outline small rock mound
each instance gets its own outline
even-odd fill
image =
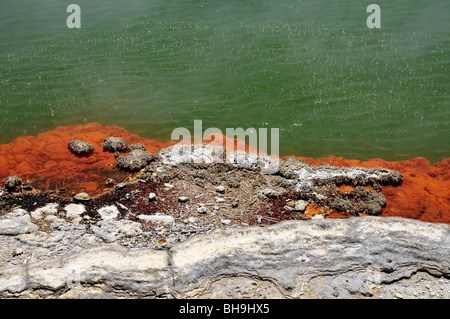
[[[15,176],[10,176],[4,179],[3,178],[4,187],[9,191],[13,191],[17,189],[17,187],[21,185],[22,184],[22,180],[17,176],[13,175]]]
[[[88,154],[92,152],[94,148],[95,147],[91,144],[80,140],[71,140],[68,145],[69,149],[75,154],[79,155]]]
[[[137,149],[130,152],[125,156],[119,156],[116,161],[116,166],[126,171],[135,172],[140,170],[147,166],[150,161],[153,155],[149,152]]]
[[[128,149],[128,145],[127,141],[120,137],[107,137],[103,142],[103,148],[109,151],[114,152],[123,152],[127,150]]]

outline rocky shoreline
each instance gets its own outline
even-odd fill
[[[435,298],[446,299],[450,296],[449,233],[448,225],[428,223],[400,218],[367,217],[345,219],[317,219],[306,221],[288,221],[265,227],[234,228],[207,235],[197,236],[167,249],[157,249],[145,248],[133,249],[105,243],[59,256],[12,267],[2,268],[0,275],[0,297],[5,298],[357,298]]]
[[[97,123],[90,123],[81,125],[62,127],[34,136],[22,136],[7,144],[0,144],[0,182],[9,176],[19,175],[23,182],[21,190],[29,193],[35,191],[44,192],[51,191],[64,198],[70,198],[78,193],[87,192],[92,198],[114,188],[114,183],[128,182],[137,176],[140,172],[129,172],[119,167],[118,158],[122,158],[124,164],[128,163],[125,159],[133,148],[155,154],[161,149],[171,146],[173,142],[166,143],[141,137],[116,126],[103,126]],[[392,162],[377,158],[366,161],[332,156],[320,159],[290,156],[283,159],[293,158],[300,159],[313,166],[328,164],[340,167],[361,167],[370,168],[381,167],[400,172],[403,176],[401,185],[383,185],[381,192],[387,201],[380,216],[398,216],[436,223],[450,223],[449,186],[450,158],[444,159],[440,162],[432,164],[424,158],[417,158],[396,162]],[[103,146],[107,137],[120,137],[127,142],[128,148],[122,152],[109,150]],[[71,150],[69,143],[72,139],[82,142],[78,149]],[[330,213],[328,217],[349,217],[336,211]],[[235,139],[234,144],[251,151],[241,141]],[[351,188],[344,184],[340,189],[348,192]],[[210,144],[221,145],[218,141],[205,140]],[[91,144],[94,149],[89,153],[82,153],[91,150]],[[226,137],[227,142],[232,142]]]
[[[281,257],[267,268],[277,272],[285,268],[291,257],[283,256],[286,246],[291,250],[306,249],[303,242],[288,244],[296,236],[309,242],[311,251],[320,249],[338,259],[336,245],[341,245],[343,256],[352,255],[351,259],[365,258],[363,247],[371,247],[382,231],[372,225],[380,225],[389,230],[390,246],[377,253],[383,255],[396,248],[397,240],[404,241],[408,233],[412,234],[409,245],[422,245],[405,255],[398,250],[389,260],[402,260],[420,252],[423,247],[422,237],[439,233],[442,243],[432,242],[441,252],[432,267],[425,269],[419,257],[408,269],[399,264],[398,277],[418,278],[434,287],[435,295],[416,295],[405,292],[398,294],[408,297],[448,297],[449,266],[448,261],[448,225],[424,223],[402,219],[363,217],[369,215],[380,215],[387,202],[381,191],[384,186],[401,185],[403,175],[396,171],[387,168],[341,167],[326,164],[314,166],[296,158],[278,159],[246,152],[227,154],[223,147],[203,145],[174,145],[151,154],[135,143],[126,154],[116,154],[116,165],[123,170],[139,172],[126,182],[106,181],[112,185],[109,190],[93,198],[83,192],[69,198],[53,191],[40,192],[27,189],[28,185],[13,178],[6,180],[0,195],[0,297],[82,297],[91,296],[118,297],[233,297],[233,291],[248,284],[267,287],[247,296],[256,298],[287,297],[345,298],[362,297],[382,298],[383,294],[367,293],[366,282],[360,284],[362,291],[351,292],[343,283],[332,291],[312,290],[306,294],[298,294],[299,282],[291,282],[281,289],[279,279],[261,279],[255,272],[264,272],[264,258],[267,242],[281,250]],[[219,258],[224,260],[202,278],[196,278],[196,282],[204,281],[209,288],[200,293],[191,282],[180,283],[184,288],[163,283],[166,277],[174,284],[176,274],[171,267],[158,269],[161,279],[138,279],[153,285],[166,285],[164,289],[136,288],[133,278],[129,283],[125,278],[131,269],[119,269],[114,260],[121,256],[123,265],[134,265],[134,257],[166,260],[169,253],[194,244],[198,246],[189,253],[196,257],[203,266],[213,250],[203,254],[202,245],[215,245],[230,253]],[[66,284],[71,281],[48,271],[48,267],[57,260],[59,265],[67,260],[89,260],[100,265],[107,264],[117,280],[127,287],[118,292],[104,279],[91,278],[93,269],[73,266],[80,279],[79,285],[73,289]],[[235,264],[235,253],[227,244],[227,236],[241,236],[242,240],[257,233],[261,241],[248,247],[253,255],[242,262],[245,269],[229,273],[223,265]],[[368,223],[367,233],[362,237],[356,232],[342,239],[338,229]],[[336,269],[336,260],[330,260],[329,266],[323,265],[316,278],[328,276],[330,272],[342,279],[341,270]],[[124,151],[128,146],[123,141],[110,139],[102,145],[113,152]],[[87,156],[93,149],[80,141],[68,143],[79,156]],[[178,268],[182,282],[197,268],[186,267]],[[338,212],[343,216],[362,216],[343,220],[323,219]],[[36,270],[37,282],[29,279],[31,275],[19,276],[31,268]],[[323,239],[310,232],[323,224]],[[227,288],[216,290],[211,288],[223,280]],[[337,241],[331,240],[325,230],[330,226]],[[383,268],[383,257],[372,265]],[[289,267],[293,271],[303,271],[301,265]],[[314,260],[314,253],[304,255],[305,260]],[[347,271],[349,275],[367,265]],[[99,290],[96,280],[102,281],[104,286]],[[397,234],[396,227],[403,228],[403,234]],[[420,288],[423,284],[414,282],[412,286]],[[417,232],[418,227],[427,232],[422,234]],[[304,232],[300,237],[298,233],[297,226]],[[348,243],[355,242],[356,251]],[[318,248],[324,241],[328,243],[322,248]],[[279,169],[273,170],[275,164]]]

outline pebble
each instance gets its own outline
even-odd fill
[[[217,203],[221,203],[225,202],[225,199],[223,198],[217,197],[216,200]]]
[[[396,292],[395,297],[399,299],[403,299],[404,297],[401,293],[397,293]]]
[[[119,215],[119,212],[116,206],[112,205],[110,206],[106,206],[99,209],[98,212],[103,220],[111,220],[115,218]]]
[[[184,196],[180,196],[178,199],[180,203],[181,201],[183,203],[188,201],[188,197]]]
[[[225,225],[229,225],[232,221],[228,219],[223,219],[222,218],[221,223]]]
[[[81,204],[70,204],[66,206],[65,205],[64,209],[66,212],[66,218],[73,219],[79,218],[84,212],[86,212],[85,206]]]
[[[220,193],[224,193],[225,191],[225,187],[221,185],[216,187],[216,191]]]
[[[298,200],[295,204],[294,209],[297,211],[303,211],[301,212],[305,211],[306,208],[308,204],[308,202],[303,200]]]
[[[90,200],[90,196],[86,193],[84,192],[80,192],[82,193],[79,193],[75,195],[74,195],[73,199],[76,201],[88,201]]]
[[[189,217],[188,220],[189,223],[196,223],[198,219],[195,217]]]
[[[160,248],[161,248],[165,247],[168,243],[167,239],[163,238],[161,238],[157,240],[156,245]]]
[[[152,192],[151,192],[148,197],[149,201],[155,201],[157,198],[156,194]]]
[[[174,185],[168,183],[164,183],[164,190],[169,190],[175,187]]]
[[[208,211],[207,210],[205,206],[201,206],[197,209],[198,213],[204,214]]]

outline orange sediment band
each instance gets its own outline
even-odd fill
[[[119,183],[130,175],[115,168],[115,158],[113,153],[103,150],[103,140],[110,136],[119,136],[127,140],[129,144],[138,143],[145,145],[147,150],[153,153],[159,149],[175,144],[172,142],[164,143],[154,140],[143,138],[129,132],[122,128],[114,126],[105,126],[95,123],[66,127],[59,127],[51,131],[43,133],[37,136],[27,136],[19,137],[9,144],[0,144],[0,179],[12,175],[17,175],[24,181],[29,180],[34,187],[40,190],[59,190],[64,189],[67,195],[82,191],[88,192],[92,196],[102,193],[106,188],[106,180],[111,177]],[[94,145],[94,151],[88,156],[78,156],[72,153],[68,147],[69,140],[78,139]]]
[[[131,175],[114,167],[116,160],[113,153],[103,150],[103,140],[110,136],[119,136],[125,139],[129,144],[138,143],[145,145],[147,150],[153,153],[176,143],[172,141],[165,143],[140,137],[116,126],[105,126],[95,123],[88,124],[57,128],[36,136],[22,136],[7,144],[0,144],[0,180],[11,175],[18,175],[24,182],[29,180],[32,186],[39,190],[59,190],[68,196],[84,191],[93,196],[100,194],[110,187],[106,185],[106,180],[111,177],[119,183]],[[384,186],[382,190],[387,202],[381,216],[398,216],[438,223],[450,223],[450,180],[449,175],[450,157],[432,165],[426,158],[415,158],[404,161],[391,162],[380,159],[373,159],[368,161],[350,160],[339,157],[329,157],[317,159],[297,157],[313,165],[324,163],[341,166],[383,167],[399,171],[404,175],[403,182],[400,186]],[[88,156],[76,156],[68,148],[69,140],[78,139],[94,145],[94,151]],[[244,142],[217,135],[212,143],[210,139],[205,141],[213,144],[226,146],[226,141],[232,142],[235,148],[239,146],[247,151],[256,152],[258,150],[247,146]],[[338,218],[348,217],[347,213],[327,212],[327,217]],[[310,214],[321,211],[321,208],[309,207]],[[349,191],[352,187],[343,185],[341,191]]]

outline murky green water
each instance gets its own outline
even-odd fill
[[[0,142],[8,142],[22,134],[34,134],[60,126],[94,121],[107,125],[118,125],[145,137],[169,140],[172,130],[178,127],[192,128],[194,119],[203,119],[203,127],[217,127],[223,130],[228,127],[280,128],[280,153],[317,157],[332,155],[363,159],[379,157],[394,161],[423,155],[433,162],[449,156],[449,80],[450,18],[447,0],[391,1],[375,1],[381,8],[381,29],[369,29],[366,25],[366,6],[373,2],[309,0],[231,1],[74,0],[81,8],[81,29],[69,29],[66,25],[68,3],[46,0],[2,0],[0,4]]]

